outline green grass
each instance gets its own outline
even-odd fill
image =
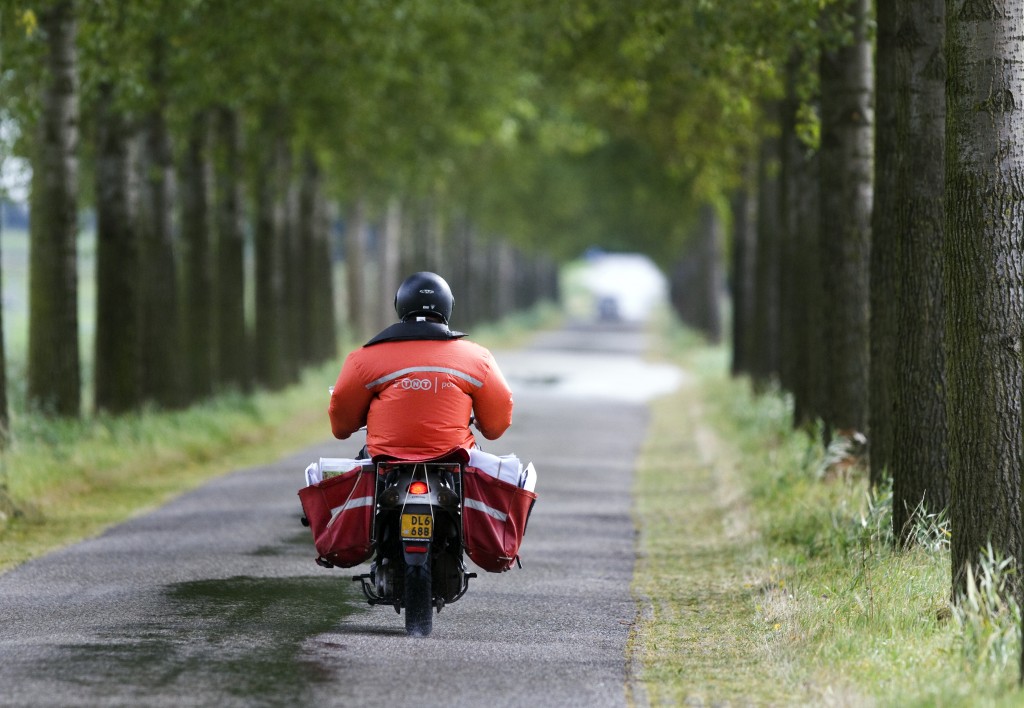
[[[95,534],[109,525],[152,508],[214,476],[233,469],[267,462],[299,447],[330,437],[326,414],[326,386],[337,376],[335,363],[306,373],[300,384],[280,393],[259,393],[249,398],[229,394],[181,412],[146,411],[136,415],[69,421],[19,416],[13,420],[15,443],[0,456],[0,572],[54,548]]]
[[[1019,609],[1003,603],[993,586],[999,584],[998,559],[993,559],[991,577],[980,579],[971,601],[951,608],[949,554],[940,517],[919,532],[931,543],[902,554],[891,550],[891,496],[884,490],[869,491],[862,473],[822,478],[824,456],[815,437],[790,429],[791,409],[785,397],[775,394],[752,397],[748,381],[728,379],[728,358],[723,348],[710,348],[673,336],[674,357],[691,374],[682,390],[657,402],[636,485],[639,562],[633,589],[643,609],[630,643],[630,660],[641,669],[636,688],[645,691],[652,703],[854,705],[1024,705],[1017,687],[1019,652]]]

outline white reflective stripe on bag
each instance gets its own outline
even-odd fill
[[[464,506],[473,509],[480,511],[499,521],[504,522],[507,520],[507,514],[495,509],[476,499],[466,498],[464,501]]]
[[[374,504],[374,497],[370,496],[356,498],[346,501],[343,505],[331,509],[331,519],[327,524],[325,528],[329,528],[337,518],[343,511],[359,507],[370,506]]]

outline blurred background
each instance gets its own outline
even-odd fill
[[[0,1],[0,158],[2,220],[4,397],[16,408],[69,417],[188,406],[226,391],[279,390],[298,380],[303,369],[330,361],[392,320],[392,296],[405,274],[428,269],[444,275],[457,295],[455,326],[470,330],[516,313],[555,307],[577,320],[639,324],[663,303],[715,342],[722,336],[729,204],[758,135],[759,110],[748,99],[725,103],[709,86],[753,95],[779,85],[758,51],[737,53],[728,69],[714,66],[718,50],[680,41],[713,18],[719,36],[735,49],[754,25],[741,14],[643,4],[391,0],[335,3],[306,0],[240,4],[221,0]]]

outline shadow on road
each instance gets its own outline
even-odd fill
[[[311,687],[330,680],[339,663],[336,654],[328,667],[301,651],[308,638],[333,630],[352,609],[336,577],[305,577],[283,578],[236,577],[185,582],[168,586],[162,599],[145,620],[131,624],[127,635],[123,628],[99,634],[97,643],[66,645],[54,660],[63,684],[69,687],[80,701],[91,687],[107,701],[114,697],[145,702],[148,696],[188,695],[191,700],[227,695],[244,703],[256,705],[270,696],[292,696],[298,706]],[[310,613],[310,606],[321,609]]]

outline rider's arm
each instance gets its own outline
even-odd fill
[[[493,357],[487,352],[488,373],[483,385],[472,394],[475,425],[485,438],[492,440],[501,436],[511,424],[513,404],[512,392]]]
[[[332,392],[328,411],[334,437],[344,440],[364,426],[371,401],[374,394],[367,388],[359,373],[358,363],[353,359],[358,349],[348,356]]]

